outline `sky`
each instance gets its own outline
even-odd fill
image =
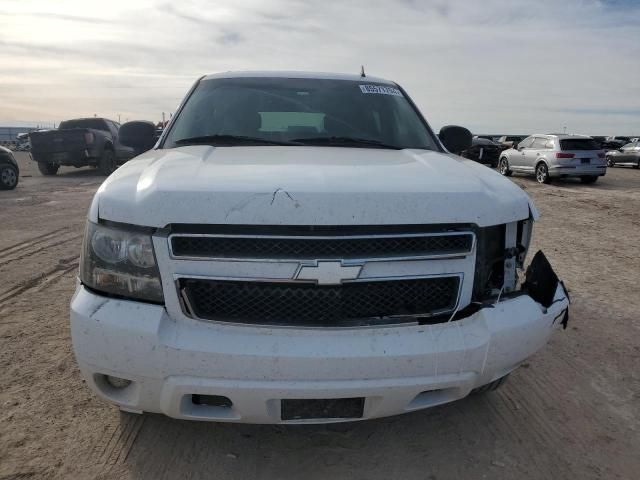
[[[138,119],[159,120],[163,112],[173,112],[191,85],[203,74],[235,70],[295,70],[358,73],[362,64],[368,74],[394,80],[405,88],[435,130],[446,124],[461,124],[476,133],[545,133],[563,131],[596,135],[640,135],[640,0],[456,0],[318,1],[284,0],[108,0],[0,0],[0,125],[20,125],[60,121],[68,118],[97,115],[123,121]]]

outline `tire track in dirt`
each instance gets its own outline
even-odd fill
[[[590,471],[595,470],[600,474],[602,465],[607,465],[604,461],[608,454],[603,451],[593,451],[594,444],[606,437],[610,428],[609,422],[598,406],[595,398],[580,397],[576,403],[571,402],[560,405],[555,399],[561,398],[565,392],[591,372],[583,371],[576,377],[571,368],[562,372],[553,365],[544,368],[553,368],[558,374],[554,376],[529,374],[518,376],[518,382],[511,382],[510,389],[501,392],[504,396],[522,399],[517,403],[522,410],[521,427],[529,434],[533,435],[541,448],[530,454],[544,460],[553,467],[550,478],[571,478],[577,474],[575,469],[582,467],[585,478],[591,478]],[[572,417],[588,418],[592,426],[590,434],[586,435]],[[575,450],[581,452],[592,452],[588,458],[578,460],[572,456],[563,454],[569,450]],[[572,404],[574,408],[566,408]]]
[[[0,294],[0,307],[4,306],[8,301],[35,288],[41,289],[46,287],[59,278],[79,267],[79,255],[64,259],[60,259],[58,264],[54,268],[50,269],[15,286],[1,293]]]
[[[121,422],[112,429],[106,429],[103,435],[94,447],[92,457],[97,459],[97,464],[111,467],[122,464],[126,461],[133,446],[144,423],[145,418],[143,415],[121,414]]]
[[[12,245],[0,251],[0,261],[2,261],[7,257],[17,252],[20,252],[33,246],[49,240],[52,236],[70,229],[72,227],[66,226],[68,227],[63,227],[32,238]]]
[[[531,445],[535,448],[530,448],[527,453],[527,458],[521,457],[519,462],[531,464],[539,473],[540,478],[567,478],[568,470],[565,465],[560,464],[556,461],[550,462],[545,454],[549,452],[545,447],[548,441],[539,425],[524,414],[522,405],[523,401],[519,403],[519,409],[512,410],[505,397],[504,392],[496,392],[495,401],[488,401],[488,406],[496,425],[493,434],[494,438],[503,437],[506,442],[521,445]],[[530,401],[530,397],[523,397],[518,393],[516,397]],[[513,381],[509,385],[513,390]],[[522,451],[517,453],[522,456]]]
[[[0,480],[24,480],[34,478],[39,473],[30,471],[31,472],[27,472],[12,474],[5,476],[0,476]]]
[[[56,236],[56,241],[52,243],[47,243],[47,240],[52,240],[55,238],[48,238],[43,241],[39,242],[35,245],[38,248],[28,248],[34,246],[33,244],[26,248],[13,251],[16,256],[11,256],[11,254],[2,256],[0,253],[0,261],[3,267],[4,266],[15,261],[24,259],[54,247],[82,238],[83,234],[79,234],[74,232],[70,236],[60,239]]]

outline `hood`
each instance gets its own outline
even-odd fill
[[[515,184],[486,167],[454,155],[422,150],[397,150],[354,148],[269,146],[238,147],[189,146],[172,149],[151,150],[122,166],[104,182],[96,194],[89,218],[160,228],[172,223],[204,224],[283,225],[354,225],[467,223],[488,226],[524,219],[536,213],[527,195]]]

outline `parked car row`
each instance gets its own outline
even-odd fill
[[[605,150],[616,150],[629,143],[634,143],[640,140],[640,137],[619,136],[605,136],[591,135],[591,137],[597,144],[601,148]],[[489,140],[501,145],[503,149],[514,148],[519,143],[529,136],[527,135],[490,135],[485,134],[481,135],[475,135],[475,138],[481,138]],[[548,133],[551,135],[563,135],[559,133]]]
[[[539,182],[547,183],[556,177],[578,177],[585,183],[592,183],[606,173],[606,166],[626,165],[640,168],[640,137],[614,136],[588,136],[556,134],[526,136],[522,135],[474,135],[471,147],[459,153],[464,158],[471,159],[498,169],[504,175],[515,173],[534,174]],[[102,174],[109,175],[121,164],[150,148],[151,144],[134,148],[124,145],[120,138],[120,124],[112,120],[94,117],[68,120],[61,123],[58,129],[42,130],[28,134],[20,134],[17,143],[11,147],[17,151],[31,151],[33,160],[37,162],[42,175],[55,175],[61,165],[66,165],[78,167],[89,166],[97,167]],[[14,174],[5,168],[3,182],[11,182]],[[155,140],[160,137],[163,129],[155,129]]]
[[[471,159],[498,169],[500,173],[507,176],[517,173],[534,175],[539,183],[549,183],[553,178],[578,177],[584,183],[595,183],[600,176],[605,176],[607,166],[625,165],[640,169],[640,137],[613,136],[609,137],[592,137],[583,135],[548,134],[544,135],[533,135],[522,138],[516,135],[499,137],[487,135],[474,136],[471,148],[459,153],[462,157]]]
[[[0,146],[0,189],[6,190],[15,188],[18,182],[19,168],[12,151],[31,151],[31,159],[37,163],[38,168],[42,174],[48,176],[56,174],[60,166],[73,166],[77,167],[90,166],[97,167],[101,174],[109,175],[121,164],[152,147],[153,143],[134,148],[125,145],[120,139],[120,124],[112,120],[94,117],[68,120],[61,122],[58,129],[34,131],[28,134],[19,134],[16,141],[11,143],[10,148]]]
[[[18,133],[15,137],[15,140],[8,141],[4,141],[0,142],[0,146],[4,147],[12,151],[16,151],[21,152],[26,151],[30,151],[31,146],[29,136],[30,134],[26,132],[22,133]]]
[[[636,143],[640,141],[640,137],[618,136],[591,136],[598,144],[603,150],[618,150],[627,145],[631,143]]]

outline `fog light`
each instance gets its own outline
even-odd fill
[[[125,388],[131,384],[131,381],[127,379],[117,377],[113,376],[107,375],[105,377],[108,384],[114,388],[118,389],[122,389]]]

